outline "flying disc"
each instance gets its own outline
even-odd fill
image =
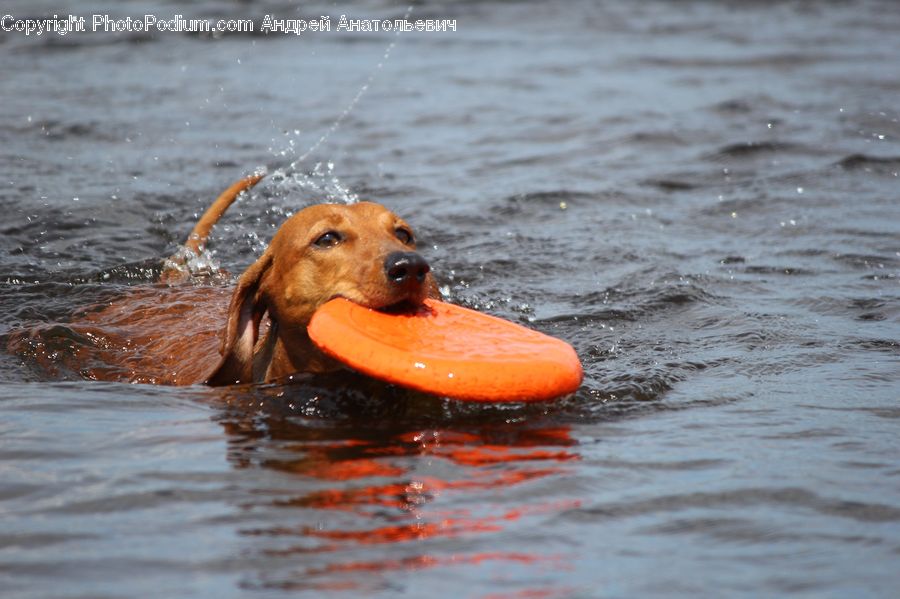
[[[432,394],[465,400],[490,402],[547,400],[574,392],[580,386],[583,376],[581,364],[573,348],[565,342],[508,321],[448,303],[428,299],[416,312],[393,314],[370,309],[342,298],[337,298],[326,303],[315,312],[308,326],[309,337],[322,351],[354,369],[374,378]]]

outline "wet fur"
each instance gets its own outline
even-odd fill
[[[339,296],[376,309],[402,302],[419,303],[427,297],[441,297],[430,271],[422,284],[398,286],[388,281],[384,259],[393,252],[414,252],[416,242],[398,236],[397,229],[412,230],[406,222],[379,204],[364,202],[351,205],[321,204],[303,209],[282,224],[264,254],[241,275],[231,293],[219,286],[197,286],[188,273],[184,251],[170,258],[160,284],[131,289],[128,295],[101,306],[92,306],[64,328],[71,343],[62,341],[52,325],[10,336],[10,349],[52,370],[60,364],[86,378],[177,385],[204,383],[212,385],[275,381],[297,373],[319,373],[340,369],[341,365],[318,350],[310,340],[305,327],[320,305]],[[192,254],[201,252],[210,230],[240,192],[256,184],[262,177],[252,176],[235,183],[216,200],[198,222],[185,245]],[[327,231],[337,231],[343,239],[335,247],[322,248],[314,243]]]

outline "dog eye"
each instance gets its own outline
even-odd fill
[[[411,244],[414,240],[413,234],[407,228],[400,227],[395,230],[395,234],[398,239],[404,244]]]
[[[339,244],[343,239],[340,233],[333,231],[328,231],[321,235],[313,242],[317,247],[324,248],[330,248]]]

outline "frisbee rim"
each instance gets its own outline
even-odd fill
[[[392,315],[339,297],[324,304],[314,313],[307,328],[311,341],[323,352],[346,366],[373,378],[433,395],[468,401],[501,403],[547,401],[569,395],[577,391],[583,381],[583,369],[574,348],[564,341],[504,319],[440,300],[426,299],[423,303],[433,319],[449,319],[450,324],[460,327],[459,334],[473,334],[492,326],[508,335],[520,349],[516,352],[497,352],[494,357],[466,358],[465,354],[443,354],[439,351],[422,355],[385,341],[371,330],[384,326],[387,319],[396,317],[403,319],[418,318],[417,314]],[[533,346],[535,353],[522,353],[521,348]],[[438,320],[412,325],[418,327],[428,327]],[[370,328],[360,327],[359,317],[363,314],[363,324],[371,324]],[[447,322],[441,321],[442,332],[446,332]],[[486,378],[491,378],[491,384],[480,384]]]

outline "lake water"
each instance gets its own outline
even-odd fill
[[[369,199],[386,204],[412,223],[450,299],[572,342],[585,365],[585,384],[574,397],[537,406],[481,405],[367,392],[340,376],[301,384],[237,389],[176,388],[84,381],[77,370],[43,368],[27,355],[0,354],[0,593],[4,597],[459,597],[514,598],[681,596],[889,597],[900,585],[900,58],[900,8],[894,2],[416,2],[408,18],[456,19],[457,32],[353,33],[333,31],[342,12],[350,18],[404,18],[408,5],[372,1],[345,8],[288,2],[134,2],[13,2],[2,10],[19,19],[60,14],[254,19],[332,17],[332,33],[199,35],[182,33],[43,35],[0,32],[3,78],[0,100],[0,335],[39,326],[63,354],[79,343],[64,325],[75,310],[147,282],[217,192],[253,168],[284,169],[235,207],[213,233],[214,260],[235,273],[254,260],[285,216],[312,202]]]

